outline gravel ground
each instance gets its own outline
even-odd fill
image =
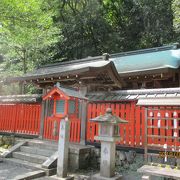
[[[21,175],[22,175],[28,172],[32,172],[33,170],[29,168],[24,167],[21,165],[11,164],[10,162],[4,161],[0,163],[0,180],[11,180],[15,178],[16,176]]]
[[[144,159],[142,154],[136,154],[135,162],[126,167],[127,166],[123,167],[116,167],[116,171],[120,173],[122,176],[123,174],[123,180],[141,180],[142,174],[137,172],[137,168],[138,169],[144,165],[145,165]],[[164,178],[160,177],[151,177],[151,180],[164,180]]]

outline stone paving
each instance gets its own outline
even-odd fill
[[[21,165],[17,164],[11,164],[10,162],[4,161],[2,162],[0,162],[0,180],[13,180],[16,176],[25,174],[26,173],[34,171],[33,169],[25,167]],[[77,172],[74,174],[69,174],[75,176],[75,180],[90,180],[90,178],[88,178],[92,173],[96,173],[89,171],[83,170],[79,172]],[[123,180],[140,180],[141,174],[136,172],[127,172],[122,174],[124,175]],[[49,177],[44,177],[38,178],[35,180],[57,180],[56,176],[53,176]],[[158,177],[154,178],[152,179],[154,180],[160,180],[160,178],[156,178]],[[86,174],[88,176],[83,176],[82,174]]]
[[[26,174],[24,173],[32,172],[33,170],[29,168],[23,167],[24,166],[17,164],[12,163],[14,164],[9,163],[11,162],[4,161],[2,162],[0,162],[0,180],[10,180],[15,179],[16,176]]]

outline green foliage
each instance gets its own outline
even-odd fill
[[[100,54],[109,50],[109,43],[110,39],[113,43],[111,27],[104,18],[103,13],[102,7],[98,1],[90,0],[82,0],[78,1],[72,0],[67,1],[61,1],[60,4],[59,18],[56,20],[61,24],[61,28],[63,37],[63,40],[58,44],[59,50],[57,57],[61,57],[63,56],[68,59],[76,58],[80,58],[88,56],[94,56]]]
[[[172,9],[173,9],[174,21],[173,20],[174,25],[174,29],[176,33],[177,40],[180,44],[180,1],[178,0],[173,0]]]
[[[6,77],[12,75],[21,75],[29,71],[42,64],[52,63],[56,61],[84,58],[83,57],[100,55],[105,52],[110,53],[114,53],[158,46],[178,41],[180,41],[180,5],[179,0],[60,0],[8,0],[0,0],[0,73],[1,77]],[[32,87],[27,86],[30,92],[35,92]]]
[[[180,1],[178,0],[174,0],[172,6],[174,14],[174,27],[177,32],[180,32]]]
[[[113,53],[124,51],[134,50],[142,48],[146,48],[158,46],[162,46],[164,44],[172,43],[175,37],[173,30],[173,12],[171,7],[172,1],[170,0],[154,0],[150,1],[146,0],[101,0],[97,1],[93,0],[72,0],[64,1],[66,0],[59,2],[59,15],[57,19],[61,26],[63,38],[58,44],[59,49],[58,54],[54,57],[58,59],[63,57],[69,59],[83,58],[89,56],[100,55],[104,52]]]
[[[174,38],[173,27],[173,13],[171,8],[172,0],[150,0],[152,1],[145,0],[141,0],[140,4],[142,11],[142,13],[144,28],[142,32],[140,47],[154,47],[173,42]]]
[[[139,48],[140,38],[141,33],[143,29],[143,21],[142,16],[141,9],[139,5],[136,1],[130,0],[103,0],[103,5],[105,13],[105,17],[109,24],[111,25],[112,29],[116,35],[116,49],[114,49],[115,52],[132,50],[137,49]]]
[[[28,70],[32,70],[38,64],[46,58],[48,59],[53,55],[53,51],[49,52],[49,48],[54,44],[60,39],[60,31],[57,25],[54,24],[53,17],[55,16],[55,12],[53,8],[48,4],[48,1],[40,0],[33,0],[29,1],[25,0],[2,0],[0,3],[0,10],[1,14],[0,19],[1,24],[0,33],[0,40],[1,44],[0,49],[2,55],[3,53],[5,60],[4,67],[9,73],[7,74],[16,74],[18,75],[24,73]]]

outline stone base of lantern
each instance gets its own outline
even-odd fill
[[[57,177],[59,176],[55,175],[50,177],[52,177],[52,179],[57,180],[74,180],[74,176],[68,176],[63,178],[61,177]]]
[[[108,178],[109,177],[104,177],[100,176],[100,173],[94,175],[90,178],[93,180],[122,180],[122,177],[124,176],[120,175],[116,175],[112,177]]]

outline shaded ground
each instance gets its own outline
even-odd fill
[[[28,172],[32,172],[33,170],[29,168],[23,167],[24,166],[17,164],[12,163],[14,164],[9,163],[11,162],[4,161],[0,163],[0,180],[10,180],[15,178],[16,176],[21,175],[22,175]]]
[[[116,168],[116,172],[117,172],[122,175],[123,175],[123,180],[141,180],[142,175],[141,174],[137,172],[137,169],[144,165],[144,162],[143,155],[139,154],[137,154],[134,163],[127,166],[117,166]],[[74,173],[75,179],[76,180],[80,180],[85,179],[83,180],[89,179],[87,180],[91,179],[85,178],[91,176],[99,171],[98,169],[90,169],[90,168],[86,170],[79,170],[79,171]],[[43,177],[41,178],[36,179],[38,180],[54,180],[57,178],[51,177]],[[160,178],[154,178],[151,180],[163,180]],[[83,178],[82,174],[86,176]]]
[[[5,161],[0,163],[0,180],[10,180],[15,179],[16,176],[25,174],[26,173],[34,171],[33,169],[25,167],[21,165],[12,163]],[[123,175],[123,180],[140,180],[141,178],[141,174],[137,173],[136,168],[137,170],[137,166],[141,165],[142,162],[140,158],[137,158],[140,160],[135,164],[133,165],[136,167],[132,167],[128,169],[119,169],[119,173]],[[70,175],[74,175],[75,176],[75,180],[88,180],[91,178],[87,178],[97,172],[99,171],[94,169],[88,169],[86,170],[82,170],[74,173],[70,173]],[[57,180],[57,178],[55,177],[42,177],[40,178],[35,179],[37,180]],[[153,180],[162,180],[162,178],[153,178]]]

